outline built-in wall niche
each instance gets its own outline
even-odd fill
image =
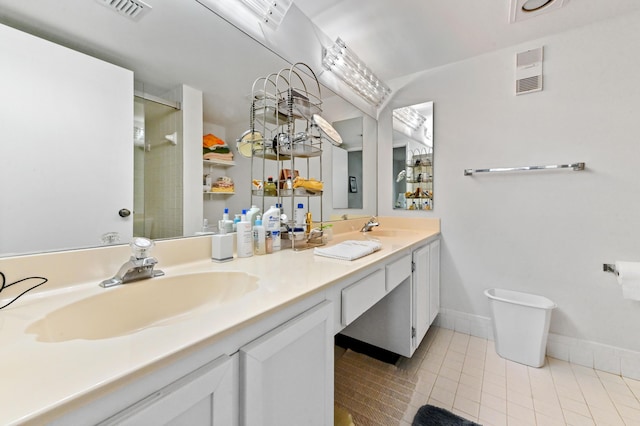
[[[363,180],[363,117],[357,117],[349,119],[333,122],[333,126],[342,138],[342,144],[338,147],[332,147],[333,181],[333,195],[332,203],[334,209],[363,209],[363,192],[368,187]]]
[[[433,172],[434,168],[433,107],[432,101],[422,103],[394,109],[393,114],[393,153],[392,157],[393,167],[394,209],[411,210],[430,210],[434,209]]]

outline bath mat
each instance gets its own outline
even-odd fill
[[[394,365],[388,364],[348,349],[335,363],[335,405],[349,412],[352,416],[354,425],[361,426],[400,425],[415,388],[417,379],[412,375]]]
[[[442,408],[430,405],[424,405],[418,410],[411,426],[479,426],[481,425],[463,418]]]

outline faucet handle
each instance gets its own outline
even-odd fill
[[[148,254],[154,245],[153,241],[149,239],[141,237],[137,237],[132,239],[131,243],[129,244],[133,252],[133,256],[137,259],[141,259],[149,257]]]

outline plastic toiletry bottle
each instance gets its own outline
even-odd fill
[[[276,205],[272,205],[262,216],[263,225],[266,231],[272,231],[280,229],[280,211]]]
[[[277,195],[277,191],[275,183],[272,176],[269,176],[267,181],[264,186],[264,195],[267,196],[275,196]]]
[[[255,223],[256,217],[260,212],[260,210],[256,205],[252,205],[250,209],[246,212],[247,221],[249,221],[252,227]]]
[[[233,232],[236,232],[237,230],[237,223],[240,222],[241,218],[241,215],[236,213],[233,221],[232,228]]]
[[[237,258],[249,257],[253,256],[253,247],[252,228],[250,223],[247,219],[246,214],[246,210],[244,210],[241,216],[241,220],[237,224]]]
[[[294,213],[294,218],[295,226],[303,228],[305,225],[305,216],[304,207],[302,203],[298,203],[296,209]]]
[[[273,251],[273,240],[271,231],[265,231],[265,248],[266,254],[271,254]]]
[[[307,212],[306,215],[306,221],[305,219],[306,225],[306,233],[308,236],[311,232],[312,224],[312,214],[311,212]]]
[[[258,216],[253,227],[253,242],[254,254],[259,255],[266,254],[266,246],[265,248],[266,243],[265,239],[266,237],[265,233],[265,229],[262,223],[260,216]]]
[[[223,217],[221,221],[219,221],[219,229],[220,233],[228,233],[233,232],[233,221],[229,220],[229,214],[228,207],[224,209]]]
[[[272,249],[273,251],[277,251],[281,250],[281,242],[280,231],[278,228],[277,230],[273,230],[271,231],[272,241]]]

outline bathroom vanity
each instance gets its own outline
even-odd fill
[[[0,420],[4,425],[28,422],[60,424],[266,424],[333,424],[333,335],[341,332],[407,356],[412,354],[439,310],[439,221],[435,219],[380,218],[381,226],[368,233],[357,232],[363,220],[345,221],[336,226],[333,244],[344,240],[377,238],[382,244],[382,250],[352,262],[314,256],[312,250],[297,252],[291,250],[219,264],[210,262],[210,236],[158,242],[154,253],[167,276],[105,289],[96,284],[111,275],[127,254],[127,248],[122,246],[53,254],[0,259],[0,270],[13,276],[27,274],[49,277],[49,282],[0,312],[0,369],[3,379],[0,396],[4,402]],[[90,327],[73,326],[73,335],[60,319],[70,310],[87,304],[93,303],[85,318],[74,318],[75,323],[88,323],[91,316],[100,320]],[[103,311],[98,305],[107,293],[138,301],[125,312],[117,310],[120,302]],[[92,271],[64,273],[64,265],[83,265],[86,259],[92,259]],[[167,316],[146,324],[147,314],[169,309]],[[212,293],[202,289],[199,280],[222,289]],[[135,285],[147,299],[134,299]],[[173,288],[182,285],[185,296]],[[167,287],[162,280],[172,280]]]

